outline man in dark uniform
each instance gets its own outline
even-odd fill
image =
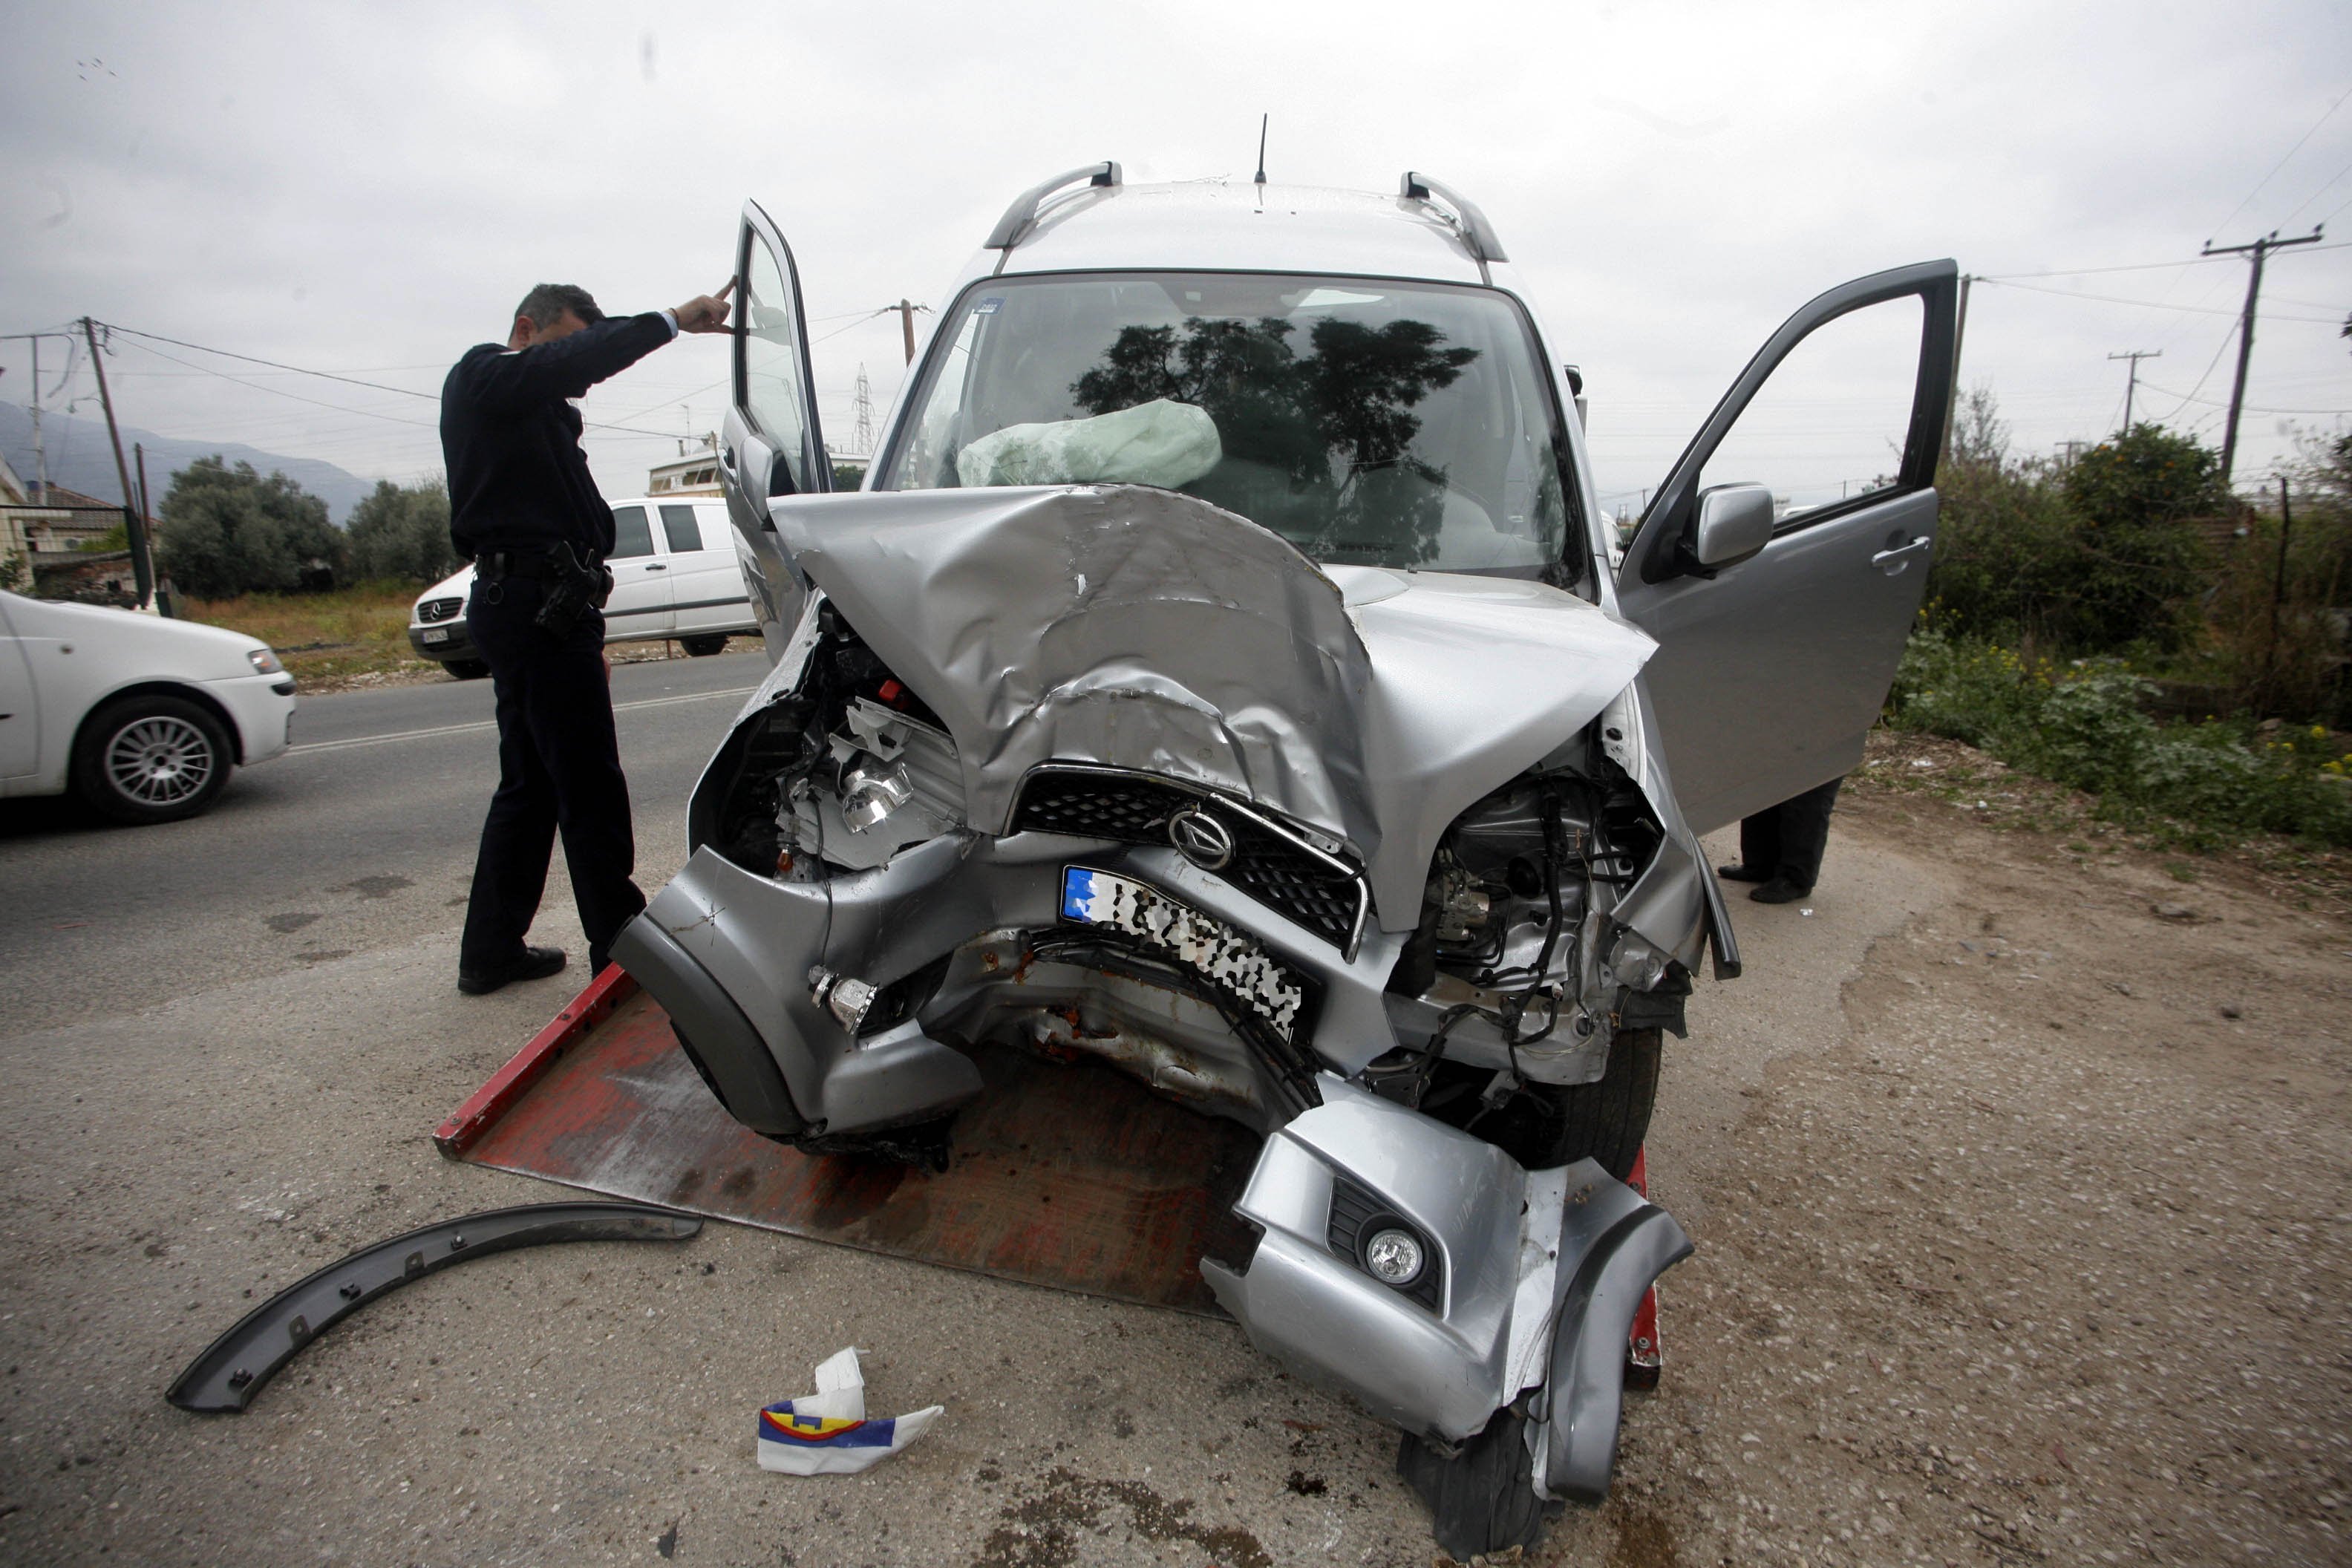
[[[1745,818],[1740,825],[1740,863],[1720,868],[1725,879],[1760,883],[1749,892],[1750,899],[1764,903],[1788,903],[1811,894],[1815,884],[1825,851],[1827,835],[1842,777]]]
[[[577,286],[539,285],[519,305],[508,342],[471,348],[446,378],[440,419],[456,550],[477,565],[467,630],[494,676],[501,775],[483,827],[459,956],[459,989],[474,994],[558,973],[566,962],[560,949],[526,946],[559,827],[593,971],[602,972],[613,937],[646,903],[633,881],[634,838],[627,787],[618,757],[600,608],[612,581],[601,563],[615,544],[614,515],[594,487],[581,443],[582,417],[569,402],[684,331],[723,331],[731,282],[715,296],[699,296],[673,310],[609,320]]]

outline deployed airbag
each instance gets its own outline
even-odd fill
[[[1117,482],[1174,489],[1203,477],[1222,460],[1222,445],[1213,419],[1200,407],[1159,398],[1128,409],[1088,418],[1009,426],[967,444],[957,455],[958,476],[965,488]]]

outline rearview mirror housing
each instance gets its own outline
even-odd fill
[[[1745,482],[1716,486],[1702,491],[1696,499],[1696,518],[1689,546],[1691,563],[1709,574],[1758,554],[1771,539],[1775,521],[1773,498],[1769,488],[1759,483]]]

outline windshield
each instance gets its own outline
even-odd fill
[[[1139,482],[1180,489],[1260,522],[1324,563],[1530,574],[1561,562],[1568,523],[1557,425],[1527,321],[1512,301],[1494,290],[1372,279],[1173,273],[1066,275],[989,279],[963,296],[914,402],[882,489],[926,489],[998,484]]]

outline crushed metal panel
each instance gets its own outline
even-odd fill
[[[962,763],[969,821],[981,831],[1003,830],[1024,775],[1045,761],[1088,762],[1155,773],[1232,792],[1348,842],[1366,858],[1381,926],[1412,929],[1434,846],[1458,812],[1567,740],[1630,682],[1655,647],[1644,634],[1570,594],[1524,580],[1318,566],[1276,533],[1194,498],[1145,486],[887,491],[777,500],[771,509],[786,549],[876,652],[946,723]]]

